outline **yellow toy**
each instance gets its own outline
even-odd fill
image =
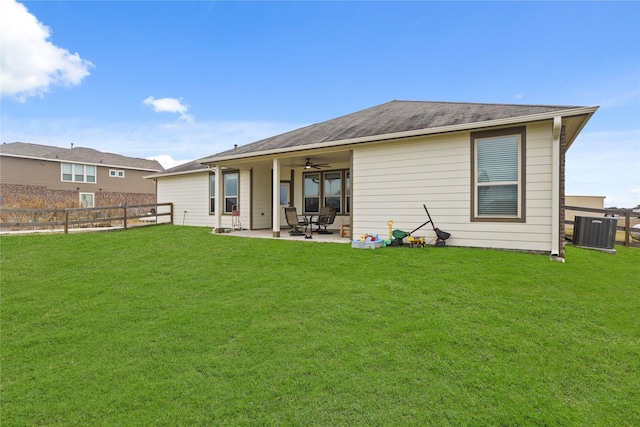
[[[425,245],[425,237],[423,236],[419,236],[413,237],[415,236],[409,236],[408,240],[409,244],[414,245],[417,247],[424,247]]]

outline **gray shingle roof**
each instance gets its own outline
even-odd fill
[[[339,141],[355,138],[368,137],[425,129],[430,129],[456,125],[477,123],[485,121],[512,118],[584,107],[571,106],[463,103],[453,102],[403,101],[392,101],[383,104],[323,122],[305,127],[216,154],[210,158],[247,154],[256,152],[315,144],[324,142]]]
[[[119,167],[131,169],[154,171],[161,171],[163,168],[160,163],[154,160],[149,160],[138,158],[128,157],[113,153],[109,153],[83,147],[65,148],[37,144],[18,142],[0,144],[0,155],[11,155],[29,158],[46,159],[62,162],[66,161],[71,162],[94,164]]]

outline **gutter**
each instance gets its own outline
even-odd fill
[[[478,122],[453,125],[399,132],[387,134],[369,136],[317,143],[299,146],[274,149],[239,154],[235,155],[217,156],[213,156],[199,160],[200,163],[211,163],[223,161],[244,159],[248,158],[287,153],[292,153],[317,149],[352,145],[369,142],[378,142],[393,139],[397,139],[446,133],[490,127],[494,127],[553,119],[558,116],[558,111],[521,116]],[[561,117],[566,117],[582,115],[587,115],[590,117],[599,107],[582,107],[562,111]],[[588,119],[583,121],[582,125],[579,127],[578,132],[587,124]]]
[[[143,176],[144,179],[154,179],[162,177],[176,176],[183,175],[194,174],[198,173],[211,172],[215,170],[212,168],[206,167],[208,168],[204,168],[195,170],[177,172],[167,173],[157,173],[150,175]]]

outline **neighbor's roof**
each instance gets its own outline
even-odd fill
[[[396,138],[403,133],[425,130],[424,134],[466,129],[491,125],[495,126],[510,121],[505,119],[525,118],[541,120],[559,116],[584,114],[590,116],[598,107],[468,103],[448,102],[405,101],[392,101],[377,106],[265,139],[210,156],[202,161],[212,162],[225,158],[235,158],[248,157],[262,153],[272,153],[278,150],[291,151],[298,147],[301,149],[313,147],[304,147],[318,144],[337,145]]]
[[[0,145],[0,155],[7,156],[63,162],[70,162],[122,168],[152,171],[161,171],[163,168],[160,163],[154,160],[150,160],[128,157],[113,153],[108,153],[84,147],[64,148],[37,144],[18,142],[6,143]]]

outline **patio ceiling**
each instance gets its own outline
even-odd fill
[[[350,150],[342,148],[337,150],[336,149],[330,150],[315,150],[299,151],[291,153],[284,153],[242,158],[240,159],[230,159],[218,162],[223,167],[236,168],[265,166],[272,167],[274,158],[279,159],[281,167],[296,168],[303,169],[308,158],[314,164],[325,164],[330,165],[322,170],[332,169],[334,165],[348,163],[350,160]]]

